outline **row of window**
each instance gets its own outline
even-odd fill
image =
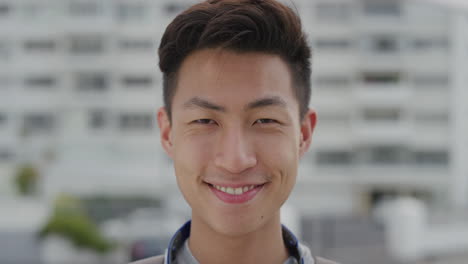
[[[315,16],[318,20],[329,21],[349,21],[352,17],[354,11],[353,9],[357,6],[350,2],[322,1],[316,5],[315,10]],[[376,1],[374,0],[361,0],[361,6],[360,10],[364,15],[379,16],[386,16],[399,17],[402,12],[402,8],[401,3],[397,0]]]
[[[447,88],[450,84],[448,74],[443,73],[427,74],[405,74],[401,72],[387,71],[383,71],[379,72],[364,72],[355,77],[333,74],[335,75],[319,75],[313,79],[314,85],[326,88],[344,88],[352,86],[354,82],[358,82],[371,85],[376,84],[397,84],[405,81],[410,85],[416,87],[422,87],[429,88],[434,87]]]
[[[118,127],[125,130],[134,128],[149,129],[153,126],[152,121],[153,115],[148,113],[129,113],[119,115]],[[23,128],[27,131],[52,131],[56,125],[55,116],[51,114],[31,114],[24,117]],[[362,119],[369,123],[376,122],[398,122],[402,117],[402,110],[390,108],[388,109],[364,109],[361,114]],[[91,129],[99,129],[110,128],[115,121],[116,115],[104,110],[91,110],[89,113],[88,124]],[[417,124],[427,124],[448,125],[449,119],[449,115],[443,111],[439,113],[416,113],[412,116],[412,120]],[[330,114],[324,113],[319,115],[321,123],[325,125],[331,123],[335,124],[340,123],[349,123],[350,119],[350,114],[342,113]],[[0,112],[0,128],[7,124],[8,118],[6,114]]]
[[[131,130],[150,130],[154,128],[155,124],[153,123],[153,119],[154,115],[150,113],[125,113],[117,116],[118,127],[122,130],[126,131]],[[116,117],[109,112],[105,110],[91,110],[89,114],[88,121],[88,125],[90,129],[95,130],[99,130],[106,129],[112,126],[114,121]]]
[[[98,54],[103,54],[108,50],[106,37],[98,35],[83,35],[79,36],[72,36],[67,40],[69,44],[68,47],[68,52],[75,55]],[[138,39],[123,39],[117,40],[117,47],[124,52],[139,52],[152,53],[156,54],[156,44],[153,40],[144,38]],[[27,54],[53,54],[58,48],[58,44],[56,41],[49,39],[29,39],[24,41],[22,46]],[[8,59],[13,55],[13,43],[0,39],[0,60]]]
[[[450,154],[445,150],[421,151],[407,151],[403,153],[398,150],[394,150],[387,148],[378,147],[373,149],[363,150],[359,152],[341,151],[337,150],[329,151],[322,150],[316,151],[315,158],[315,163],[319,166],[346,166],[363,164],[386,165],[405,165],[428,166],[448,166],[450,161]],[[5,149],[0,149],[0,161],[12,159],[14,155],[12,152]]]
[[[372,164],[381,165],[401,165],[405,164],[424,165],[430,165],[447,166],[449,162],[449,154],[447,150],[410,150],[404,147],[386,146],[376,146],[354,151],[338,150],[320,150],[316,151],[315,158],[316,164],[325,166],[332,165]]]
[[[376,148],[362,151],[361,153],[357,152],[355,153],[347,151],[326,151],[320,150],[316,152],[315,161],[318,166],[348,166],[354,164],[396,165],[403,164],[422,166],[448,166],[449,162],[449,154],[446,150],[424,151],[417,151],[402,153],[396,149],[378,147]],[[13,153],[5,149],[0,149],[0,162],[13,158]]]
[[[403,112],[402,109],[392,108],[369,108],[361,110],[359,117],[366,122],[370,123],[379,122],[398,122],[404,118]],[[449,116],[447,112],[417,112],[409,115],[410,120],[414,122],[415,125],[419,125],[432,124],[441,126],[442,125],[449,125]],[[320,124],[345,124],[351,122],[351,115],[348,113],[342,112],[340,113],[319,113]]]
[[[369,51],[375,53],[379,53],[390,54],[405,50],[418,52],[441,51],[448,51],[450,47],[450,43],[447,37],[437,36],[423,36],[403,38],[397,35],[379,34],[380,35],[364,36],[360,36],[358,40],[342,37],[330,37],[317,39],[313,42],[313,46],[319,51],[328,51],[349,50],[355,47],[362,47],[362,51]]]
[[[347,1],[343,2],[335,1],[321,1],[315,4],[314,9],[316,19],[329,21],[331,20],[348,21],[352,17],[354,10],[360,10],[362,14],[370,16],[385,16],[400,17],[403,13],[403,7],[400,0],[363,0],[351,2]],[[137,20],[141,20],[150,16],[150,10],[154,7],[150,3],[138,1],[109,1],[110,5],[106,5],[106,2],[91,0],[67,0],[65,12],[69,15],[75,17],[87,17],[100,16],[106,13],[112,12],[115,18],[120,21]],[[48,15],[53,6],[43,3],[35,3],[35,0],[30,2],[14,6],[6,2],[0,3],[0,17],[7,16],[11,13],[15,12],[16,9],[25,15],[38,17]],[[163,6],[157,6],[168,15],[173,15],[180,12],[188,7],[189,3],[181,3],[166,1]],[[443,11],[435,7],[429,10],[431,14],[439,16],[444,15]]]
[[[373,17],[389,17],[400,18],[405,14],[404,3],[407,1],[395,0],[363,0],[359,1],[322,1],[316,4],[314,11],[314,15],[318,21],[335,22],[343,22],[350,21],[354,15],[363,15]],[[442,19],[446,17],[447,13],[444,9],[437,6],[432,6],[425,3],[421,3],[413,14],[425,17]]]
[[[88,0],[68,0],[65,6],[66,9],[61,12],[64,15],[72,17],[81,17],[85,18],[94,17],[98,17],[107,14],[112,15],[118,22],[139,21],[143,21],[155,15],[156,14],[151,14],[151,9],[155,6],[139,1],[108,1],[109,5],[102,1]],[[31,18],[50,17],[51,14],[56,14],[61,11],[59,6],[38,1],[38,3],[34,1],[27,2],[20,5],[13,5],[13,0],[9,3],[4,1],[0,3],[0,19],[7,17],[15,13],[21,14],[25,17]],[[169,16],[171,16],[179,12],[188,7],[188,4],[178,3],[172,3],[169,1],[159,8]]]
[[[152,130],[155,126],[153,119],[154,115],[151,113],[125,113],[117,116],[117,125],[120,130],[128,131],[135,130]],[[104,129],[111,126],[114,116],[111,116],[108,112],[101,110],[94,110],[90,112],[88,124],[91,129]]]
[[[321,88],[349,88],[357,81],[361,83],[372,85],[375,84],[399,84],[404,80],[401,72],[363,72],[357,79],[349,76],[331,75],[322,75],[318,76],[313,79],[314,86]],[[75,88],[82,90],[91,90],[102,91],[107,89],[110,85],[111,78],[108,74],[100,72],[78,73],[74,78]],[[448,75],[439,73],[430,75],[416,75],[405,78],[410,86],[427,88],[438,87],[442,89],[448,88],[450,84]],[[127,75],[120,78],[119,81],[124,87],[154,87],[155,80],[153,76],[143,75]],[[35,75],[24,78],[24,85],[27,87],[38,87],[40,88],[55,87],[58,82],[57,77],[49,75]],[[5,87],[11,85],[11,79],[4,76],[0,76],[0,85]]]
[[[88,117],[88,127],[92,130],[100,130],[113,127],[115,126],[122,131],[144,130],[152,130],[155,126],[153,121],[154,115],[153,113],[135,112],[131,113],[111,114],[110,112],[103,110],[90,110]],[[25,136],[37,134],[50,133],[56,129],[58,121],[56,115],[49,113],[36,113],[32,114],[28,114],[23,117],[21,129],[22,136]],[[6,125],[8,117],[4,114],[0,113],[0,129]]]
[[[85,91],[102,92],[109,89],[111,80],[109,75],[104,73],[78,73],[73,79],[73,86],[80,91]],[[26,88],[37,89],[52,89],[58,86],[59,78],[52,75],[32,75],[24,79],[23,83]],[[154,87],[155,83],[154,77],[150,75],[127,75],[118,79],[122,86],[129,88],[149,88]],[[12,80],[6,76],[0,76],[0,87],[4,88],[12,85]]]
[[[68,40],[68,51],[72,54],[78,55],[83,54],[102,54],[106,52],[109,39],[101,35],[96,35],[88,34],[86,35],[78,35],[70,36]],[[402,41],[396,36],[384,35],[361,38],[362,47],[369,51],[381,53],[394,53],[403,49]],[[447,37],[434,37],[427,36],[423,37],[417,37],[407,41],[408,50],[415,51],[424,51],[429,52],[438,51],[448,51],[450,45]],[[346,38],[319,38],[313,42],[313,45],[319,52],[328,50],[333,51],[352,49],[357,44],[353,40]],[[152,39],[122,39],[117,41],[117,47],[125,51],[146,52],[156,52],[156,44]],[[38,53],[47,54],[52,53],[56,50],[58,45],[56,41],[49,39],[28,39],[23,44],[24,50],[28,53]],[[0,58],[8,56],[13,46],[12,44],[5,41],[0,41]]]

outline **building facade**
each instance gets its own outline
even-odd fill
[[[303,159],[297,186],[290,202],[307,214],[346,214],[367,211],[384,198],[403,194],[419,197],[436,207],[465,207],[467,202],[468,176],[468,54],[468,11],[439,4],[422,1],[372,0],[284,1],[298,10],[313,47],[313,89],[311,106],[318,111],[319,119],[311,150]],[[166,197],[175,193],[176,188],[170,161],[159,146],[158,130],[155,122],[156,110],[162,103],[161,76],[158,69],[157,47],[164,28],[175,15],[195,1],[105,0],[0,0],[0,191],[12,194],[11,181],[17,166],[26,162],[32,162],[41,169],[43,194],[50,195],[63,191],[84,195],[101,193]]]

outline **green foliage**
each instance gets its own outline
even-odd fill
[[[30,165],[23,165],[23,166],[19,168],[14,179],[14,182],[18,192],[22,195],[28,196],[33,195],[37,192],[37,187],[39,178],[39,174],[37,170],[37,169]]]
[[[43,238],[51,234],[59,235],[71,241],[76,247],[90,249],[100,253],[105,253],[112,249],[113,245],[102,236],[94,223],[93,223],[85,212],[79,200],[75,199],[71,196],[61,195],[55,200],[55,208],[53,213],[47,224],[43,227],[39,233],[39,237]]]

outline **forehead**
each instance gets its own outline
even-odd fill
[[[273,96],[278,96],[282,98],[286,101],[293,99],[292,82],[291,74],[287,64],[277,55],[254,52],[241,53],[217,49],[206,49],[195,52],[187,57],[182,64],[179,70],[176,92],[174,98],[174,105],[180,104],[194,96],[199,96],[218,101],[226,101],[226,103],[233,104],[237,103],[242,104],[258,97]]]

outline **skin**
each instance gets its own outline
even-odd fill
[[[185,59],[179,70],[177,87],[172,106],[172,123],[163,107],[158,110],[158,121],[162,146],[174,162],[175,173],[180,190],[192,209],[192,224],[189,246],[196,259],[201,263],[283,263],[288,256],[282,237],[279,210],[288,197],[295,183],[299,161],[310,145],[312,133],[316,122],[316,113],[311,109],[301,121],[299,117],[299,106],[293,92],[291,75],[286,63],[279,56],[256,52],[242,53],[217,49],[206,49],[194,52]],[[227,185],[246,183],[265,184],[252,200],[239,204],[225,203],[215,196],[209,184]]]

